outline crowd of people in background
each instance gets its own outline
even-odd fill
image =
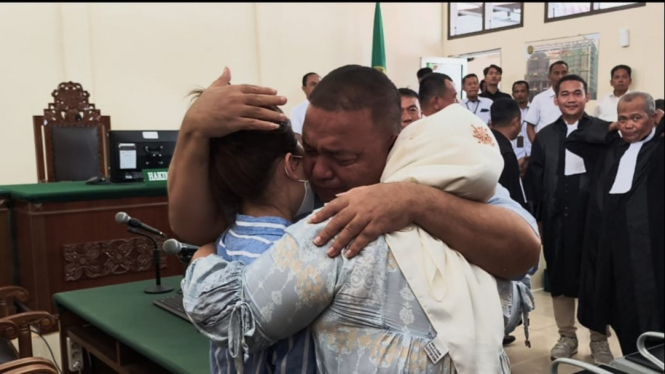
[[[461,88],[467,96],[459,104],[487,123],[496,139],[504,160],[504,168],[499,183],[509,190],[511,198],[529,210],[539,222],[549,285],[560,338],[551,351],[551,359],[568,358],[576,354],[578,349],[575,306],[578,298],[578,321],[590,329],[592,354],[596,363],[610,363],[614,358],[608,343],[610,325],[617,334],[624,354],[635,351],[637,339],[642,332],[663,330],[663,241],[662,237],[663,213],[662,121],[663,99],[654,100],[648,93],[631,91],[632,69],[626,65],[617,65],[610,72],[611,92],[599,98],[591,116],[585,110],[590,97],[587,82],[578,75],[570,74],[566,61],[556,61],[549,66],[549,89],[539,93],[529,103],[530,85],[523,80],[512,83],[512,97],[499,89],[503,71],[499,66],[491,65],[483,70],[484,79],[479,83],[476,73],[463,76]],[[423,67],[418,72],[420,105],[424,116],[433,114],[444,104],[458,101],[452,78]],[[407,119],[406,107],[415,101],[415,91],[401,88],[404,127],[420,117],[414,104]]]

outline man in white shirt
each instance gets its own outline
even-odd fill
[[[521,125],[521,130],[517,138],[511,141],[516,156],[520,167],[520,176],[524,176],[525,171],[528,166],[528,160],[531,153],[531,143],[529,140],[527,132],[527,124],[525,120],[529,110],[529,86],[528,82],[521,80],[513,83],[512,90],[512,94],[513,98],[517,103],[520,109],[522,122]]]
[[[553,88],[562,77],[568,74],[568,64],[563,61],[557,61],[550,65],[548,78],[550,82],[550,88],[535,96],[532,102],[528,113],[525,119],[528,125],[527,130],[529,141],[533,143],[536,133],[557,120],[561,116],[561,112],[558,106],[554,103],[555,93]]]
[[[305,118],[306,111],[309,104],[309,98],[312,92],[321,79],[321,77],[317,73],[311,72],[304,75],[302,79],[302,89],[306,96],[306,100],[292,109],[290,116],[291,123],[294,133],[301,135]]]
[[[466,107],[470,111],[483,120],[488,125],[490,121],[490,110],[493,100],[479,96],[479,86],[477,74],[467,74],[462,81],[462,88],[466,93],[466,97],[461,104]]]
[[[616,65],[611,71],[611,78],[610,85],[614,88],[613,92],[602,98],[598,102],[594,112],[594,116],[607,121],[613,122],[617,121],[617,109],[618,103],[621,97],[628,92],[632,81],[631,77],[632,73],[632,69],[626,65]]]

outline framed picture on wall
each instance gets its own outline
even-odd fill
[[[599,42],[599,33],[573,37],[525,43],[525,57],[527,66],[525,78],[530,87],[530,101],[537,94],[550,88],[549,79],[549,66],[556,61],[563,60],[569,65],[569,74],[576,74],[582,77],[587,82],[591,101],[597,99]]]

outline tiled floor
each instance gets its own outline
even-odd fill
[[[531,348],[527,348],[524,343],[524,331],[523,326],[519,326],[513,334],[517,338],[515,342],[505,348],[511,361],[513,374],[544,374],[549,373],[550,357],[550,351],[559,339],[558,330],[554,319],[552,303],[550,294],[542,291],[534,292],[536,308],[530,315],[531,324],[529,329]],[[579,343],[578,354],[572,358],[583,361],[593,363],[589,346],[590,340],[588,330],[578,325],[578,334]],[[613,332],[610,341],[610,347],[615,357],[621,356],[621,350],[616,337]],[[561,373],[574,373],[582,369],[561,365],[559,371]]]
[[[523,326],[519,326],[513,335],[517,338],[515,342],[505,348],[511,360],[513,374],[545,374],[549,373],[550,358],[549,354],[551,349],[558,339],[557,329],[553,315],[553,309],[550,294],[542,291],[534,292],[536,308],[530,315],[530,339],[532,347],[527,349],[525,343]],[[579,353],[573,358],[591,363],[593,362],[589,346],[589,331],[581,327],[578,331],[579,347]],[[51,356],[43,341],[35,335],[33,342],[35,356],[47,358],[51,361]],[[59,365],[60,365],[60,351],[58,334],[52,334],[45,337],[51,347]],[[619,357],[621,353],[616,335],[610,338],[610,346],[615,356]],[[561,366],[559,372],[566,374],[575,372],[580,370],[567,366]]]

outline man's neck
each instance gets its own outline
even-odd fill
[[[511,141],[515,139],[511,139],[509,132],[509,129],[506,127],[493,127],[494,130],[500,133],[507,139]]]
[[[468,96],[467,97],[468,101],[474,102],[478,101],[478,97],[477,93],[474,97]]]
[[[522,110],[527,108],[528,104],[528,101],[523,101],[525,102],[518,102],[518,105]]]
[[[492,86],[488,85],[486,91],[490,92],[492,94],[496,94],[498,91],[498,85],[496,86]]]
[[[583,115],[583,112],[582,114],[574,116],[562,116],[564,121],[567,125],[573,125],[579,122]]]
[[[620,91],[614,90],[613,93],[615,97],[620,97],[624,95],[628,90],[627,88],[626,90]]]

